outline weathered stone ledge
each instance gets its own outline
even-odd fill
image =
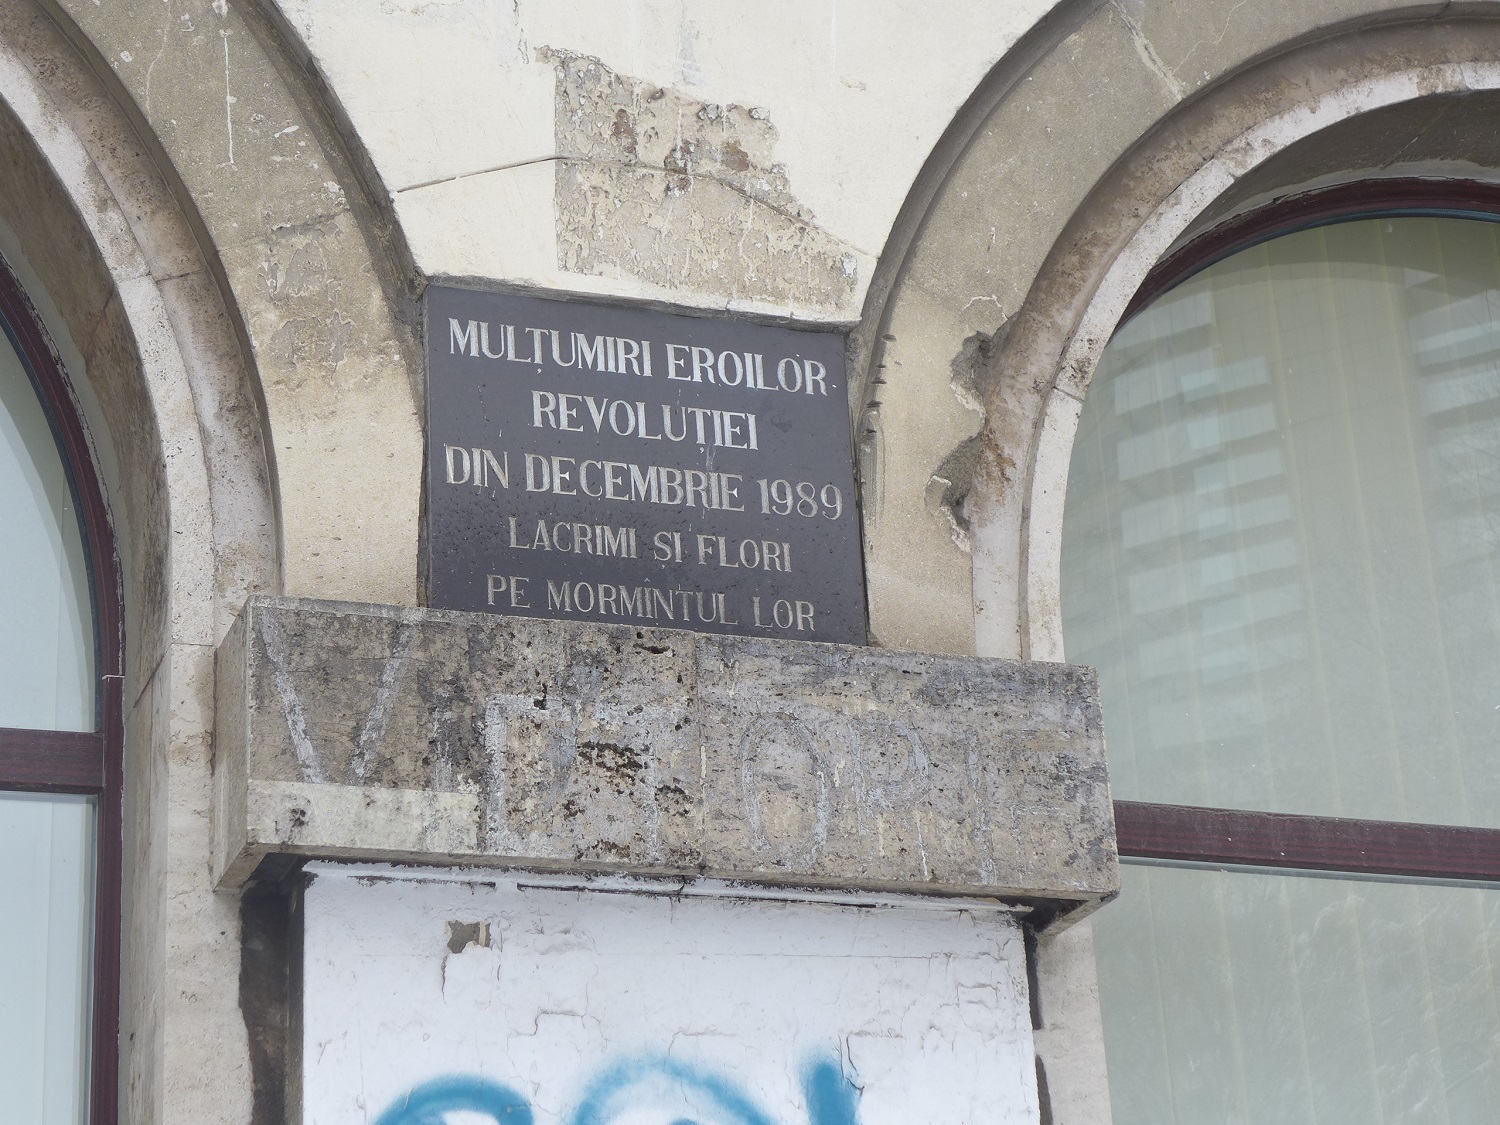
[[[1036,903],[1049,914],[1085,910],[1117,891],[1118,872],[1096,680],[1086,668],[379,606],[252,597],[219,650],[215,765],[215,877],[221,884],[240,885],[268,855],[704,876],[770,884],[992,897]]]

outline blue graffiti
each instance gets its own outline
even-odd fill
[[[568,1125],[606,1125],[627,1120],[637,1122],[649,1117],[666,1125],[777,1125],[776,1121],[724,1074],[664,1057],[644,1057],[616,1063],[589,1083]],[[426,1081],[395,1101],[377,1120],[374,1125],[446,1125],[447,1113],[464,1111],[487,1114],[501,1125],[533,1125],[533,1113],[529,1101],[507,1086],[477,1076],[449,1076]],[[833,1060],[812,1061],[803,1072],[803,1091],[810,1125],[858,1125],[858,1089]]]
[[[449,1112],[466,1111],[487,1114],[503,1125],[533,1125],[533,1115],[529,1102],[514,1090],[486,1079],[472,1076],[452,1076],[434,1079],[419,1085],[397,1100],[376,1120],[375,1125],[443,1125]]]
[[[813,1063],[804,1071],[804,1093],[812,1125],[857,1125],[857,1101],[859,1091],[835,1063],[826,1060]]]
[[[772,1125],[776,1124],[726,1077],[712,1072],[706,1072],[671,1059],[657,1058],[628,1061],[611,1068],[590,1084],[573,1117],[570,1125],[607,1125],[637,1111],[650,1110],[674,1116],[671,1125],[690,1122],[694,1125]]]

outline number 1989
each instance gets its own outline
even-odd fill
[[[795,514],[808,518],[820,516],[836,521],[842,514],[844,503],[841,490],[834,484],[825,484],[820,488],[812,482],[792,482],[782,479],[769,480],[761,478],[756,481],[759,486],[762,513],[784,516]]]

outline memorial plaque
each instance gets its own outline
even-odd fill
[[[429,601],[433,607],[863,645],[866,635],[859,523],[853,476],[842,334],[433,286],[427,297]]]

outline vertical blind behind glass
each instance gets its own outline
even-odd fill
[[[89,731],[95,729],[93,626],[84,549],[74,497],[47,419],[33,387],[10,342],[0,334],[0,727]]]
[[[1488,888],[1388,884],[1238,871],[1189,870],[1126,865],[1120,899],[1097,914],[1096,940],[1114,1125],[1486,1125],[1500,1117],[1500,896]]]
[[[92,798],[0,792],[0,885],[6,893],[5,909],[0,912],[0,1121],[44,1125],[80,1125],[87,1109],[89,1050],[90,953],[92,948],[94,812]]]
[[[1203,271],[1138,314],[1108,345],[1084,407],[1070,473],[1063,549],[1062,598],[1068,659],[1100,667],[1115,796],[1126,799],[1342,816],[1500,826],[1500,420],[1500,247],[1496,224],[1446,218],[1394,218],[1351,222],[1304,231],[1249,248]]]

